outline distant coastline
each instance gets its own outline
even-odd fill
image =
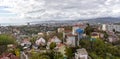
[[[0,23],[0,26],[18,26],[23,25],[27,25],[27,23]]]

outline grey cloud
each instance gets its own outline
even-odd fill
[[[119,16],[120,14],[119,9],[120,11],[120,0],[21,0],[17,1],[15,0],[15,5],[13,9],[14,9],[14,12],[18,14],[24,18],[31,19],[31,18],[35,19],[39,19],[44,20],[42,19],[48,20],[52,19],[52,20],[56,19],[54,20],[58,19],[56,20],[60,19],[62,20],[63,19],[68,19],[66,20],[73,19],[79,19],[83,18],[81,19],[88,18],[103,17],[110,17]]]

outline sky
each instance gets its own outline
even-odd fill
[[[120,17],[120,0],[0,0],[0,23],[11,23],[9,22],[17,23],[36,21],[53,20],[69,20],[86,19],[102,17]]]

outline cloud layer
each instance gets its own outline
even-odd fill
[[[7,10],[8,11],[17,15],[13,17],[19,18],[26,19],[33,19],[48,20],[68,20],[83,19],[90,18],[105,17],[119,17],[120,13],[120,0],[0,0],[0,6],[6,6]]]

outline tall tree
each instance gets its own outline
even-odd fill
[[[92,30],[93,32],[93,29],[88,23],[87,26],[85,29],[86,36],[87,35],[89,35],[90,37]]]

